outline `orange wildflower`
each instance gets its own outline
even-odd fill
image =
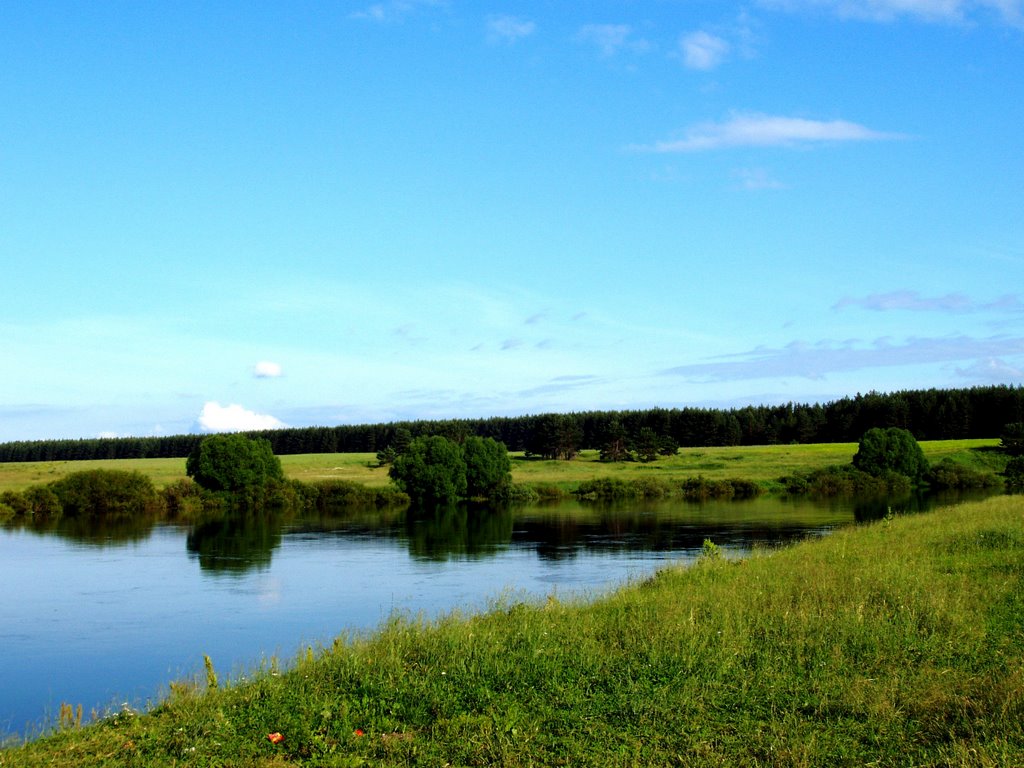
[[[279,744],[284,740],[284,736],[279,732],[274,732],[267,735],[267,738],[274,744]]]

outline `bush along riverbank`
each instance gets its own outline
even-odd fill
[[[368,637],[341,637],[327,650],[311,650],[281,670],[273,662],[247,679],[219,680],[213,659],[204,682],[173,684],[169,698],[146,715],[128,711],[82,728],[70,717],[61,730],[37,741],[0,752],[0,766],[104,766],[609,765],[1022,765],[1024,756],[1024,498],[1005,496],[836,532],[828,537],[734,562],[721,557],[711,541],[696,566],[673,568],[593,601],[501,602],[483,616],[448,616],[433,622],[396,617]]]

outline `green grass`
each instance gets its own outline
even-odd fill
[[[682,449],[678,455],[647,464],[633,462],[612,464],[599,462],[597,451],[584,451],[573,461],[526,460],[521,453],[513,453],[513,480],[517,483],[557,486],[568,492],[581,482],[599,477],[614,477],[627,480],[645,477],[655,477],[672,481],[702,475],[710,479],[739,478],[770,484],[783,475],[850,462],[857,449],[856,443]],[[48,483],[74,471],[99,468],[137,470],[149,475],[158,488],[185,476],[185,459],[135,459],[103,461],[0,463],[0,490],[22,490],[30,485]],[[356,482],[372,487],[389,485],[387,468],[376,467],[375,453],[286,455],[280,457],[287,476],[305,481],[340,479]],[[997,470],[1000,453],[993,451],[999,440],[933,440],[920,443],[930,463],[948,457],[977,469]]]
[[[341,638],[328,650],[303,656],[282,672],[272,668],[209,692],[184,684],[149,715],[125,713],[88,727],[69,727],[40,741],[0,753],[0,766],[358,766],[365,765],[644,766],[1023,765],[1024,753],[1024,497],[1000,497],[920,515],[883,521],[735,562],[711,556],[690,569],[673,568],[592,601],[501,602],[483,616],[452,615],[434,622],[396,618],[368,637]],[[284,740],[275,746],[266,736],[279,731]]]

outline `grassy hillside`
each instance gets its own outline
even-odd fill
[[[702,475],[712,479],[737,477],[757,481],[773,481],[786,474],[837,464],[849,463],[857,448],[856,444],[787,445],[683,449],[677,456],[646,464],[636,462],[613,464],[599,462],[597,451],[585,451],[573,462],[526,459],[520,454],[513,454],[513,480],[519,483],[554,484],[568,490],[588,479],[606,476],[623,478],[654,477],[670,480]],[[21,490],[30,485],[51,482],[70,472],[101,467],[111,469],[135,469],[149,475],[158,487],[185,476],[185,459],[137,459],[131,460],[65,462],[37,462],[0,464],[0,490]],[[314,454],[281,456],[281,461],[287,476],[302,480],[345,479],[376,487],[388,485],[387,469],[376,467],[375,454]],[[984,468],[994,452],[984,450],[998,445],[998,439],[933,441],[920,443],[930,462],[949,456],[976,468]]]
[[[856,528],[738,562],[723,560],[710,548],[698,566],[672,569],[592,602],[507,603],[481,616],[452,616],[430,623],[397,618],[370,637],[340,638],[330,650],[301,657],[284,671],[270,667],[250,680],[206,691],[182,684],[150,715],[125,712],[93,727],[73,726],[34,744],[0,753],[1,766],[271,766],[448,765],[702,766],[943,765],[1007,766],[1024,764],[1024,497],[1001,497]]]

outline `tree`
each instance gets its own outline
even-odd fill
[[[642,427],[637,434],[637,438],[635,442],[635,447],[638,459],[642,462],[646,463],[656,460],[659,454],[662,443],[661,439],[653,429],[649,427]]]
[[[219,434],[206,437],[197,444],[186,461],[186,474],[203,488],[212,491],[224,491],[232,493],[261,489],[275,482],[284,481],[284,475],[280,461],[274,454],[270,442],[261,438],[253,439],[240,434]]]
[[[562,459],[569,460],[575,457],[579,450],[583,437],[583,431],[576,416],[557,414],[549,414],[537,418],[533,432],[528,441],[527,453],[550,459]]]
[[[901,474],[918,483],[928,469],[928,464],[920,447],[913,435],[907,430],[895,427],[869,429],[861,436],[857,452],[853,458],[853,466],[858,469],[876,477],[881,477],[889,473]]]
[[[615,418],[611,420],[607,426],[600,452],[600,461],[615,462],[629,461],[633,459],[629,446],[628,434],[619,419]]]
[[[1000,446],[1003,451],[1009,455],[1015,457],[1024,455],[1024,422],[1013,422],[1005,425],[1002,430]]]
[[[440,504],[449,503],[465,496],[467,488],[466,464],[461,447],[456,443],[444,437],[435,435],[415,438],[409,444],[405,452],[397,457],[389,469],[389,477],[416,502],[426,504]]]
[[[466,467],[466,495],[470,498],[493,498],[497,496],[511,485],[511,464],[505,444],[490,438],[471,436],[466,438],[462,446],[463,456]]]

